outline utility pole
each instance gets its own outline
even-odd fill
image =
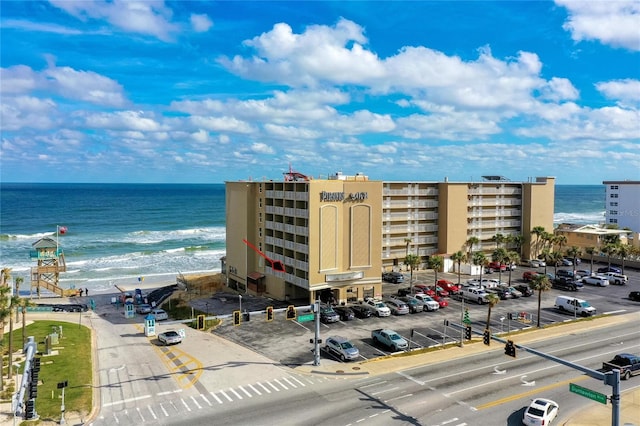
[[[320,342],[321,344],[320,335],[320,302],[318,298],[313,306],[313,311],[315,314],[315,328],[314,351],[314,366],[320,366]]]

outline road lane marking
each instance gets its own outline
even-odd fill
[[[136,407],[136,410],[138,414],[141,419],[142,422],[145,422],[145,419],[141,412],[140,407]]]
[[[297,388],[297,386],[289,380],[288,379],[287,377],[283,377],[282,379],[288,383],[291,387],[296,388]]]
[[[195,396],[191,396],[192,401],[195,403],[198,408],[198,409],[202,409],[202,405],[201,407],[200,405],[195,398]]]
[[[291,376],[288,377],[291,378],[293,380],[297,381],[302,387],[306,387],[306,385],[301,381],[295,377]]]
[[[407,379],[413,381],[413,382],[422,386],[426,385],[425,384],[425,382],[418,380],[405,373],[401,371],[400,371],[396,373]]]
[[[278,379],[274,379],[274,381],[280,385],[283,389],[287,390],[289,389],[285,386],[287,385],[282,384]]]
[[[190,412],[192,411],[191,409],[183,398],[180,399],[186,409]]]
[[[107,407],[122,403],[132,402],[144,399],[150,398],[152,396],[150,395],[142,395],[144,396],[140,396],[126,399],[122,400],[105,403],[101,406],[106,407]]]
[[[281,390],[275,386],[269,381],[269,382],[266,383],[278,392]]]
[[[208,400],[204,394],[200,394],[200,395],[205,402],[210,406],[212,406],[212,403]]]
[[[371,395],[374,396],[380,395],[380,394],[393,391],[399,389],[399,387],[394,387],[392,388],[386,389],[376,392],[372,392]]]
[[[229,392],[230,390],[238,399],[242,400],[244,398],[241,395],[232,388],[229,388]]]
[[[571,383],[588,379],[590,377],[586,375],[583,375],[563,381],[554,383],[544,386],[525,392],[518,394],[513,395],[497,400],[486,403],[475,407],[478,410],[489,408],[519,399],[525,397],[548,390],[556,388]]]
[[[233,402],[233,399],[228,396],[222,389],[221,391],[219,391],[222,395],[226,397],[230,402]]]

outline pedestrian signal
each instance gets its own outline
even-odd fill
[[[466,326],[465,331],[465,339],[467,340],[471,340],[472,333],[472,329],[471,326]]]
[[[516,348],[514,343],[512,340],[508,340],[506,344],[505,345],[505,354],[507,355],[515,358],[516,356]]]
[[[237,310],[233,312],[233,322],[234,326],[239,326],[241,323],[241,311]]]
[[[296,310],[294,305],[289,305],[287,308],[286,315],[286,319],[289,320],[295,320],[297,316]]]
[[[202,330],[205,329],[205,315],[198,315],[197,320],[197,328],[198,330]]]
[[[483,338],[483,343],[486,345],[490,345],[491,337],[491,333],[489,329],[485,329],[484,331]]]
[[[272,306],[268,306],[266,309],[266,321],[268,322],[273,321],[274,317],[273,307]]]

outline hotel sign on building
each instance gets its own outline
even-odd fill
[[[345,192],[334,192],[320,191],[320,202],[341,202],[346,200],[349,201],[362,201],[368,198],[368,192],[358,192],[350,193],[345,196]]]

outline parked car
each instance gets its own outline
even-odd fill
[[[589,284],[598,286],[603,287],[607,286],[610,284],[608,279],[605,277],[597,275],[593,275],[595,276],[591,276],[583,278],[582,281],[585,284]]]
[[[507,265],[500,262],[494,262],[496,261],[488,263],[488,267],[489,273],[491,273],[495,271],[500,271],[505,272],[507,269]]]
[[[408,348],[408,342],[397,333],[395,331],[388,329],[376,329],[371,332],[371,336],[374,342],[377,343],[382,344],[391,349],[397,351],[403,350]]]
[[[400,283],[404,282],[404,277],[402,273],[398,272],[386,272],[382,274],[382,279],[385,281],[392,283]]]
[[[368,318],[372,316],[372,312],[367,306],[361,305],[353,305],[349,308],[353,311],[356,318],[363,319]]]
[[[339,336],[332,336],[327,338],[325,342],[325,349],[328,353],[332,353],[336,355],[343,361],[356,359],[360,357],[359,351],[349,340],[343,337]]]
[[[409,306],[405,302],[395,299],[386,299],[384,302],[391,311],[392,315],[407,315],[410,311]]]
[[[349,321],[354,319],[355,315],[354,311],[350,308],[345,306],[338,306],[333,308],[335,312],[339,315],[341,321]]]
[[[575,315],[588,316],[597,314],[596,308],[590,305],[587,301],[573,297],[567,296],[557,296],[555,302],[554,307],[562,312],[567,312],[572,313]]]
[[[561,269],[562,270],[558,270],[556,274],[557,277],[561,277],[574,279],[575,278],[575,274],[571,270],[567,270]]]
[[[437,281],[437,285],[451,294],[458,294],[460,291],[460,286],[459,286],[448,280],[441,279]]]
[[[576,278],[581,278],[592,275],[591,271],[589,270],[576,270],[575,273]]]
[[[557,263],[559,264],[558,266],[562,265],[563,266],[573,266],[573,262],[572,260],[567,258],[564,258]]]
[[[576,291],[582,288],[583,286],[582,282],[578,280],[575,280],[571,278],[559,277],[552,281],[552,287],[565,290]]]
[[[414,297],[419,300],[423,302],[425,306],[424,310],[429,311],[434,311],[439,310],[440,306],[439,302],[435,300],[431,297],[422,293],[418,294],[417,293]]]
[[[549,425],[556,417],[560,408],[557,403],[551,400],[542,398],[535,398],[524,412],[522,423],[527,426],[536,426]]]
[[[398,298],[407,304],[411,313],[415,313],[422,312],[425,310],[425,303],[415,297],[411,296],[405,296]]]
[[[532,296],[534,292],[533,291],[529,285],[521,284],[520,285],[516,285],[515,288],[521,292],[524,297],[528,297]]]
[[[151,310],[150,314],[154,316],[156,321],[168,320],[168,316],[167,312],[162,309],[154,309],[152,310]]]
[[[613,266],[605,266],[607,267],[602,267],[597,269],[597,273],[603,273],[612,272],[620,274],[622,273],[622,270],[620,268]]]
[[[508,290],[511,294],[513,298],[519,298],[523,296],[523,293],[513,286],[504,286],[504,288]]]
[[[152,306],[148,304],[141,304],[136,307],[136,312],[139,314],[148,314],[151,312],[152,308]]]
[[[324,323],[334,323],[339,321],[340,319],[339,315],[338,315],[330,305],[325,305],[320,308],[320,321]]]
[[[442,287],[438,286],[435,287],[435,292],[432,286],[431,286],[422,292],[432,297],[438,296],[443,297],[447,297],[449,296],[449,292],[443,289]]]
[[[391,312],[384,302],[377,300],[368,298],[370,299],[365,300],[365,305],[369,307],[375,315],[379,317],[383,317],[390,316]]]
[[[495,294],[502,300],[512,299],[513,297],[509,290],[503,287],[496,287],[494,288],[485,289],[487,293],[493,293]]]
[[[628,282],[628,277],[625,275],[613,272],[607,272],[600,275],[605,277],[609,280],[610,284],[621,285],[626,285]]]
[[[158,334],[158,341],[164,345],[166,346],[169,345],[178,344],[182,342],[182,338],[180,334],[175,331],[167,331],[162,333]]]
[[[640,291],[633,291],[629,293],[628,297],[630,300],[640,302]]]
[[[522,262],[523,266],[527,266],[529,267],[536,268],[541,266],[539,261],[535,259],[527,259],[529,260],[525,260]]]
[[[535,277],[539,275],[541,275],[541,273],[533,271],[525,271],[523,274],[522,279],[527,282],[531,281]]]

